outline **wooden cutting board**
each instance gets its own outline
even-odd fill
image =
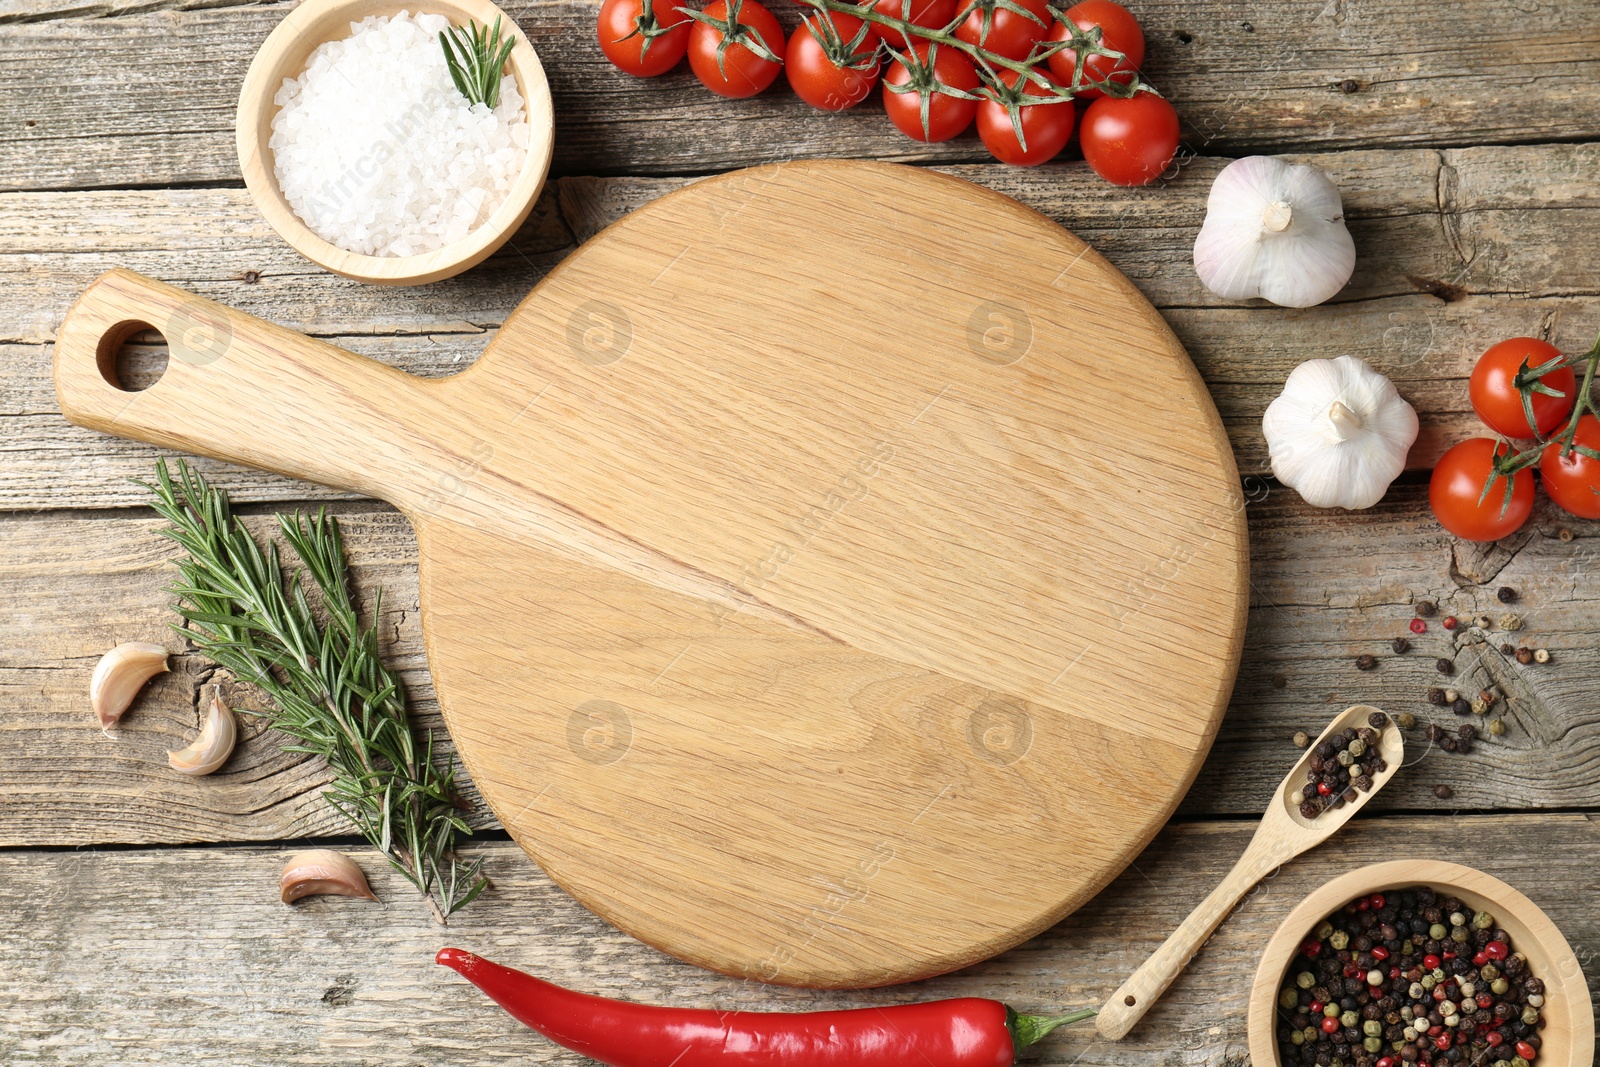
[[[669,953],[721,972],[787,984],[846,987],[905,981],[971,964],[1028,938],[1083,903],[1134,858],[1183,796],[1214,736],[1234,679],[1246,611],[1246,530],[1238,478],[1219,416],[1178,341],[1130,283],[1076,237],[1007,197],[928,170],[860,162],[776,164],[701,181],[637,210],[571,254],[517,309],[474,366],[449,380],[421,380],[123,270],[104,275],[75,304],[58,335],[55,375],[64,413],[79,425],[383,497],[409,515],[420,539],[422,626],[439,701],[468,769],[504,826],[559,884],[608,921]],[[162,380],[141,393],[115,386],[116,348],[146,324],[166,334],[172,355]]]

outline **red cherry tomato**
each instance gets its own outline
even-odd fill
[[[1087,87],[1091,82],[1109,79],[1121,84],[1128,84],[1144,60],[1145,42],[1141,27],[1134,16],[1114,0],[1084,0],[1065,11],[1066,16],[1080,31],[1087,32],[1097,25],[1101,28],[1101,43],[1105,48],[1124,53],[1122,61],[1103,55],[1089,55],[1084,62],[1083,89],[1077,94],[1085,99],[1104,95],[1100,89]],[[1069,48],[1056,53],[1049,58],[1051,70],[1062,84],[1071,86],[1076,66],[1076,52]],[[1068,40],[1071,36],[1066,23],[1058,21],[1049,37],[1051,43]]]
[[[1498,433],[1514,438],[1530,438],[1534,435],[1529,426],[1515,379],[1523,361],[1532,369],[1562,357],[1559,350],[1547,342],[1534,338],[1520,337],[1500,342],[1487,350],[1474,367],[1469,384],[1469,392],[1474,409],[1485,424]],[[1536,392],[1530,398],[1539,433],[1543,435],[1558,426],[1570,413],[1575,397],[1575,378],[1571,368],[1562,368],[1545,374],[1539,381],[1563,395],[1551,396]]]
[[[1018,110],[1024,141],[1019,141],[1016,128],[1004,104],[985,98],[979,105],[976,117],[978,132],[985,146],[998,161],[1019,166],[1031,166],[1043,163],[1060,153],[1071,137],[1075,119],[1075,108],[1070,98],[1054,98],[1030,80],[1024,87],[1023,102]],[[1001,76],[1007,86],[1014,86],[1021,73],[1006,70]],[[1028,99],[1039,99],[1054,102],[1026,103]]]
[[[1505,504],[1505,480],[1498,477],[1486,495],[1483,490],[1490,476],[1494,455],[1510,451],[1504,443],[1480,437],[1466,440],[1452,447],[1438,461],[1430,480],[1429,499],[1435,517],[1448,532],[1465,540],[1485,542],[1503,538],[1520,528],[1531,514],[1534,498],[1534,486],[1531,471],[1524,469],[1514,475],[1510,503]]]
[[[1179,123],[1175,110],[1167,100],[1148,92],[1141,91],[1126,99],[1104,96],[1091,102],[1084,114],[1080,131],[1080,140],[1085,159],[1099,176],[1114,184],[1132,186],[1148,184],[1162,174],[1175,156],[1179,139]]]
[[[903,19],[915,25],[931,29],[941,29],[949,25],[956,17],[958,10],[958,0],[875,0],[874,9],[881,15]],[[924,42],[922,38],[912,37],[908,42],[907,35],[873,23],[871,32],[875,40],[885,41],[897,50],[903,50]]]
[[[1052,19],[1046,0],[1011,0],[1019,7],[1029,12],[1032,18],[996,4],[991,0],[977,0],[968,16],[956,27],[954,33],[957,38],[1008,59],[1021,60],[1051,31]]]
[[[775,62],[764,57],[737,40],[728,46],[719,67],[718,49],[726,35],[721,28],[696,20],[689,38],[689,60],[691,68],[702,84],[715,93],[729,98],[744,98],[758,94],[772,84],[780,71],[785,50],[785,38],[778,20],[757,0],[716,0],[702,10],[707,17],[726,22],[729,18],[730,6],[734,8],[738,32],[758,40],[781,61]]]
[[[876,58],[876,45],[870,35],[865,37],[853,56],[868,65],[861,67],[837,64],[830,57],[818,35],[828,38],[831,48],[848,50],[865,23],[852,15],[834,12],[820,12],[811,18],[806,19],[790,38],[786,54],[785,71],[790,84],[801,99],[822,110],[841,111],[860,104],[877,82],[881,66]]]
[[[689,19],[672,0],[655,0],[651,5],[655,27],[667,32],[648,37],[640,24],[643,14],[643,0],[604,0],[597,21],[597,34],[602,52],[618,69],[637,77],[653,77],[669,71],[682,59],[687,51],[690,33]]]
[[[1585,456],[1574,450],[1563,457],[1561,442],[1555,441],[1547,445],[1540,460],[1540,474],[1547,493],[1558,506],[1574,516],[1591,519],[1600,518],[1600,460]],[[1594,414],[1586,413],[1580,417],[1573,440],[1574,444],[1600,451],[1600,421]]]
[[[919,62],[916,71],[898,60],[892,63],[884,79],[883,99],[886,112],[894,125],[909,137],[919,141],[936,142],[949,140],[960,134],[971,124],[979,102],[928,89],[931,80],[964,91],[977,90],[979,78],[973,63],[962,53],[952,48],[922,45],[915,49],[915,57]],[[915,88],[920,84],[927,90],[927,130],[922,126],[922,96]],[[893,86],[911,86],[910,91],[896,92]]]

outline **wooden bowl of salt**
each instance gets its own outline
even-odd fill
[[[271,33],[252,61],[242,87],[236,115],[236,144],[243,176],[254,202],[273,229],[303,256],[337,274],[381,285],[417,285],[451,277],[483,261],[505,243],[527,218],[546,179],[553,145],[553,111],[540,59],[514,20],[488,0],[428,0],[411,4],[381,0],[303,0]],[[514,80],[516,98],[506,91],[492,114],[484,103],[472,107],[444,74],[438,17],[457,27],[496,25],[513,42],[503,72]],[[389,39],[409,45],[410,52],[383,53]],[[460,151],[453,174],[436,163]],[[518,131],[510,109],[518,97],[523,130]],[[392,32],[376,43],[370,35],[386,24]]]

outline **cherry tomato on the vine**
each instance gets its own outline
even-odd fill
[[[1086,56],[1082,78],[1084,87],[1078,94],[1082,99],[1103,96],[1102,90],[1088,87],[1090,83],[1111,78],[1115,83],[1128,84],[1144,61],[1145,42],[1141,27],[1134,16],[1114,0],[1084,0],[1065,11],[1066,18],[1085,34],[1097,25],[1101,30],[1100,44],[1104,47],[1124,54],[1122,61],[1103,55]],[[1071,85],[1077,63],[1076,51],[1068,47],[1052,55],[1049,60],[1052,72],[1063,85]],[[1057,21],[1049,37],[1051,43],[1070,39],[1071,34],[1066,22]]]
[[[655,0],[650,4],[654,25],[642,25],[644,0],[604,0],[597,21],[597,36],[603,53],[618,69],[637,77],[653,77],[671,70],[684,56],[688,47],[690,32],[689,17],[679,10],[675,0]],[[651,33],[646,30],[658,30],[666,32]]]
[[[1176,112],[1166,99],[1141,90],[1128,99],[1103,96],[1091,102],[1084,114],[1079,136],[1085,159],[1099,176],[1117,185],[1134,186],[1147,184],[1161,175],[1175,156],[1179,139],[1179,122]]]
[[[1452,447],[1438,461],[1430,479],[1429,500],[1436,519],[1451,534],[1469,541],[1494,541],[1509,535],[1522,526],[1530,516],[1535,496],[1532,472],[1525,468],[1512,476],[1512,491],[1509,504],[1505,498],[1506,480],[1499,475],[1485,494],[1495,455],[1509,453],[1509,446],[1489,438],[1478,437],[1465,440]]]
[[[1053,20],[1046,0],[1008,0],[1031,14],[1032,18],[1000,5],[993,0],[976,0],[970,12],[953,32],[958,39],[1008,59],[1019,60],[1025,58],[1050,31]]]
[[[841,111],[857,105],[867,96],[879,78],[880,64],[876,57],[877,46],[870,34],[866,35],[857,49],[852,52],[850,46],[864,25],[862,20],[851,15],[834,12],[821,12],[804,20],[789,39],[785,67],[788,81],[800,98],[815,107],[830,111]],[[829,54],[829,49],[841,56],[851,55],[864,66],[835,63]]]
[[[725,97],[744,98],[758,94],[772,84],[781,69],[786,47],[784,34],[778,20],[757,0],[713,0],[700,13],[718,24],[697,20],[691,31],[689,42],[689,63],[697,78],[710,90]],[[778,60],[768,59],[746,45],[745,41],[758,42]],[[719,62],[718,52],[725,36],[730,41]]]
[[[886,113],[896,127],[915,140],[933,142],[946,141],[959,135],[972,123],[979,101],[951,95],[933,88],[933,82],[970,93],[979,87],[980,81],[975,67],[965,54],[952,48],[924,44],[916,48],[913,55],[914,68],[896,59],[885,76],[883,97]],[[923,124],[924,99],[926,103],[927,128]],[[909,87],[904,91],[895,91],[896,86]]]
[[[1554,345],[1536,338],[1520,337],[1503,341],[1489,348],[1477,362],[1470,377],[1469,392],[1474,409],[1484,423],[1496,432],[1512,438],[1533,438],[1515,379],[1522,363],[1526,360],[1531,370],[1562,356]],[[1549,371],[1539,379],[1542,384],[1563,395],[1554,396],[1535,391],[1530,398],[1538,432],[1545,435],[1567,419],[1575,400],[1575,376],[1570,367]]]
[[[1070,140],[1075,120],[1075,106],[1070,98],[1054,97],[1030,80],[1024,87],[1023,101],[1018,110],[1024,140],[1019,141],[1016,128],[1006,106],[998,101],[985,98],[979,105],[976,117],[978,132],[985,146],[997,160],[1011,165],[1032,166],[1045,162],[1059,154]],[[1020,74],[1014,71],[1004,71],[1001,76],[1006,85],[1014,86]],[[1028,103],[1032,98],[1051,102]]]
[[[958,12],[958,0],[875,0],[874,9],[881,15],[903,19],[917,26],[932,29],[942,29],[954,20]],[[875,39],[887,42],[891,47],[900,50],[923,43],[924,39],[913,36],[908,42],[907,35],[873,23],[871,33]]]
[[[1600,518],[1600,461],[1575,451],[1563,456],[1561,441],[1553,441],[1544,448],[1539,465],[1541,477],[1547,493],[1560,508],[1577,517],[1590,519]],[[1600,452],[1600,419],[1589,412],[1579,418],[1572,444]]]

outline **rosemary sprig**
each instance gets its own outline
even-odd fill
[[[515,44],[515,35],[502,38],[502,19],[497,17],[492,29],[486,29],[480,24],[470,21],[466,27],[451,26],[438,36],[445,55],[448,68],[455,86],[470,103],[484,103],[491,109],[498,106],[504,65]]]
[[[175,563],[182,577],[171,588],[185,623],[172,626],[215,662],[260,687],[274,702],[277,710],[258,714],[297,742],[284,750],[322,755],[335,775],[324,795],[423,895],[439,923],[475,898],[488,884],[479,861],[463,864],[453,852],[460,837],[469,833],[454,786],[455,766],[435,753],[431,731],[420,744],[409,724],[401,681],[379,658],[375,627],[363,627],[351,592],[339,528],[323,508],[314,516],[277,516],[281,534],[301,564],[285,568],[276,541],[259,542],[232,513],[228,499],[180,459],[174,479],[164,459],[158,462],[155,484],[139,482],[153,493],[153,507],[172,525],[160,531],[188,554]]]

